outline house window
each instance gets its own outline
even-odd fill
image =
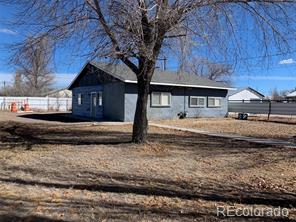
[[[98,105],[101,106],[102,106],[103,101],[102,92],[101,90],[98,94]]]
[[[155,92],[151,93],[151,105],[154,106],[170,106],[171,102],[171,94],[167,92]]]
[[[222,101],[222,99],[218,97],[208,97],[208,107],[221,107]]]
[[[81,93],[77,93],[79,94],[76,96],[78,96],[77,99],[78,105],[82,105],[82,101],[83,103],[82,99],[83,97]]]
[[[200,97],[194,96],[190,96],[189,105],[189,107],[205,107],[206,105],[206,97]]]

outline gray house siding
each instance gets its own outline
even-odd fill
[[[228,111],[228,90],[215,89],[195,88],[185,88],[185,105],[187,113],[188,111],[188,116],[191,117],[224,117],[227,115]],[[202,96],[207,98],[210,97],[217,97],[221,98],[221,107],[208,107],[208,105],[205,105],[207,106],[202,108],[190,107],[189,104],[189,100],[190,96]]]
[[[228,91],[226,90],[215,89],[193,88],[178,87],[164,86],[151,86],[150,92],[171,92],[171,103],[170,107],[151,107],[151,93],[148,98],[147,115],[149,120],[170,119],[174,119],[178,118],[177,114],[184,111],[188,112],[188,117],[223,117],[227,115],[227,95]],[[137,94],[137,86],[134,84],[126,84],[125,91],[125,105],[124,103],[125,116],[124,121],[133,121],[136,106]],[[202,108],[192,107],[189,106],[189,100],[190,96],[218,97],[222,99],[221,107],[213,108],[206,107]]]
[[[76,116],[79,116],[88,118],[92,118],[91,105],[91,93],[98,93],[103,90],[103,86],[102,85],[99,85],[95,86],[89,86],[79,87],[73,88],[72,101],[72,114]],[[97,105],[95,113],[96,117],[95,119],[98,120],[103,118],[103,114],[104,100],[103,102],[103,106],[99,106]],[[81,93],[82,95],[82,104],[78,106],[78,94]]]
[[[68,88],[73,91],[72,108],[73,115],[100,120],[104,119],[120,121],[133,121],[136,107],[137,95],[137,85],[130,82],[136,82],[134,75],[129,68],[121,66],[117,66],[116,70],[112,65],[101,68],[92,63],[87,63]],[[150,85],[150,93],[148,98],[147,113],[149,120],[170,119],[178,118],[177,114],[181,112],[187,112],[189,117],[224,117],[227,113],[227,108],[228,88],[224,85],[220,83],[198,77],[193,75],[189,75],[181,81],[178,76],[171,72],[165,72],[157,70],[154,76],[154,82],[169,84],[167,86],[161,85]],[[217,97],[221,98],[221,106],[213,108],[206,106],[202,108],[189,106],[189,102],[190,96],[194,96],[213,97]],[[151,104],[151,92],[171,92],[171,103],[169,107],[153,107]],[[92,96],[97,94],[102,91],[102,106],[99,106],[99,101],[97,101],[97,106],[94,113],[92,107]],[[193,88],[178,86],[173,86],[177,84],[182,85],[191,85],[205,87],[203,88]],[[83,97],[82,105],[78,105],[78,95],[80,92]]]
[[[125,88],[124,83],[120,82],[115,82],[113,83],[108,83],[104,84],[103,100],[104,110],[104,117],[107,119],[120,121],[124,121],[124,94]]]
[[[123,101],[124,103],[124,84],[117,79],[108,74],[103,71],[96,68],[88,64],[82,72],[83,75],[78,76],[78,80],[74,82],[72,86],[73,93],[72,102],[72,115],[79,116],[89,118],[97,120],[107,119],[114,120],[124,120]],[[92,112],[92,93],[97,93],[102,92],[102,106],[99,106],[98,94],[97,97],[97,104],[95,112]],[[78,94],[81,93],[83,97],[83,101],[81,105],[78,105]]]

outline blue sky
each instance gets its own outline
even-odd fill
[[[235,71],[233,79],[234,86],[239,88],[249,86],[267,95],[272,89],[276,88],[280,90],[292,89],[296,87],[296,54],[285,55],[271,56],[267,66],[266,62],[264,64],[259,60],[250,62],[254,65],[238,65],[235,67]],[[8,45],[18,41],[26,34],[16,30],[6,25],[6,21],[11,21],[13,11],[9,8],[0,6],[0,84],[3,84],[3,81],[10,82],[15,69],[16,68],[8,64],[8,60],[10,52]],[[56,77],[55,83],[55,87],[60,88],[68,86],[74,77],[79,71],[85,62],[85,59],[78,56],[73,56],[73,53],[69,50],[65,49],[61,50],[57,49],[55,55],[55,61],[54,61]],[[176,67],[176,63],[173,59],[169,60],[167,68],[174,70]]]

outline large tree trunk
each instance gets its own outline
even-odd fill
[[[147,115],[147,104],[149,92],[149,88],[152,75],[154,71],[155,65],[151,64],[142,69],[141,74],[137,76],[138,81],[137,85],[138,89],[138,95],[135,114],[134,118],[132,142],[137,143],[146,143],[147,141],[148,122]]]

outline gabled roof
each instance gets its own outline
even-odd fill
[[[225,89],[229,90],[230,89],[234,90],[235,89],[223,83],[214,81],[191,74],[184,73],[180,74],[176,73],[177,72],[166,71],[155,69],[154,74],[152,78],[151,85],[161,85],[174,86],[189,87],[204,88]],[[85,68],[87,64],[90,64],[110,75],[119,80],[126,83],[137,83],[137,79],[135,75],[130,68],[123,64],[114,64],[98,62],[90,62],[86,64],[82,70],[76,77],[70,85],[69,89],[74,88],[72,87],[79,78],[78,77],[83,73],[83,69]]]
[[[288,94],[287,95],[286,97],[296,97],[296,90]]]
[[[61,88],[63,89],[58,89],[52,90],[48,92],[42,94],[42,96],[46,96],[58,93],[61,92],[70,93],[72,92],[67,89],[69,88]]]
[[[244,87],[246,88],[242,88],[234,91],[229,94],[229,96],[235,95],[236,94],[245,90],[247,90],[251,92],[256,95],[262,99],[265,97],[264,95],[254,89],[250,87]]]

